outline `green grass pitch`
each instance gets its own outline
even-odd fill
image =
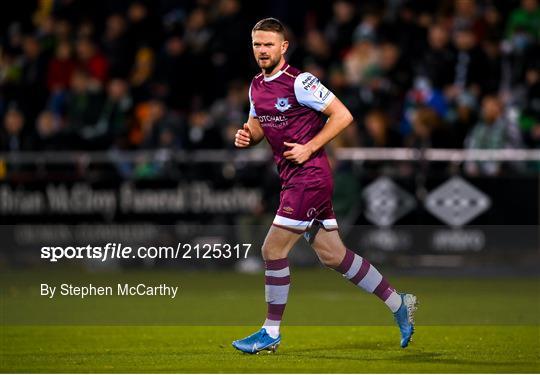
[[[234,351],[230,341],[253,332],[264,315],[261,275],[242,275],[229,272],[210,272],[134,271],[117,274],[94,274],[85,278],[94,282],[116,280],[178,282],[183,288],[175,302],[164,298],[117,298],[78,300],[66,298],[48,302],[35,294],[36,282],[46,279],[68,280],[75,277],[76,272],[42,274],[38,272],[4,273],[0,276],[0,297],[2,320],[0,328],[0,372],[189,372],[246,372],[269,373],[321,372],[325,373],[404,372],[484,373],[489,372],[540,372],[540,285],[537,278],[466,278],[388,277],[398,288],[415,292],[421,301],[417,317],[417,329],[410,347],[406,349],[399,348],[399,335],[385,306],[374,297],[356,289],[328,270],[293,270],[292,288],[282,333],[283,341],[277,352],[247,355]],[[31,325],[26,323],[38,316],[42,318]]]

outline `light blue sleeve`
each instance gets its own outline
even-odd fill
[[[305,72],[297,76],[294,83],[294,88],[296,99],[300,104],[321,112],[325,110],[335,97],[335,95],[320,82],[316,77],[309,73]]]
[[[256,114],[254,105],[251,94],[251,86],[250,84],[249,91],[249,98],[250,106],[249,115],[253,117],[254,117],[258,116]]]

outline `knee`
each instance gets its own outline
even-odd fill
[[[261,248],[262,256],[265,261],[270,260],[274,260],[281,259],[287,256],[284,254],[282,249],[278,249],[269,245],[265,243]]]

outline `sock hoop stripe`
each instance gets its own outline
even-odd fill
[[[290,271],[289,267],[284,268],[279,270],[266,270],[265,273],[266,276],[281,277],[289,276],[290,275]]]
[[[269,313],[278,314],[282,314],[284,311],[286,305],[284,304],[268,304],[268,311]]]
[[[346,249],[345,256],[339,265],[334,269],[339,272],[351,282],[368,293],[372,293],[382,300],[390,309],[394,313],[399,309],[402,303],[401,297],[396,291],[382,275],[375,266],[371,265],[369,261],[358,255],[349,249]]]
[[[290,276],[280,277],[269,276],[265,276],[265,284],[268,285],[276,285],[281,286],[290,284]]]
[[[348,249],[346,249],[346,252],[344,258],[341,263],[336,269],[339,272],[343,274],[347,273],[351,266],[355,257],[355,253]]]
[[[374,267],[375,266],[370,265],[368,272],[364,278],[360,281],[358,285],[365,290],[370,293],[373,293],[377,286],[379,285],[383,278],[379,271]]]
[[[370,264],[367,260],[363,258],[362,263],[359,270],[356,275],[352,278],[351,277],[350,281],[355,284],[359,284],[366,275],[368,272],[370,268]]]
[[[282,314],[277,314],[267,313],[267,319],[270,320],[277,321],[281,321],[282,319]]]
[[[384,301],[388,298],[391,293],[391,289],[389,292],[389,283],[383,278],[379,284],[375,289],[373,292],[376,295]]]
[[[266,260],[265,263],[265,269],[268,270],[274,270],[274,271],[283,269],[289,267],[289,265],[288,258],[281,258],[283,259],[271,260]]]
[[[348,270],[344,275],[349,280],[353,278],[358,272],[359,271],[362,264],[362,257],[355,255],[352,264]]]
[[[268,308],[267,317],[268,320],[279,321],[281,322],[284,311],[286,305],[284,304],[268,304]]]
[[[384,301],[386,302],[388,299],[395,291],[392,287],[388,287],[381,295],[380,298]]]

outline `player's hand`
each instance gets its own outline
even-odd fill
[[[238,130],[237,131],[235,137],[235,146],[239,148],[246,148],[250,146],[251,144],[251,132],[247,123],[244,123],[243,128]]]
[[[284,145],[292,148],[289,150],[284,152],[283,156],[288,160],[294,163],[298,164],[302,164],[308,160],[312,156],[312,151],[310,147],[306,145],[303,145],[295,143],[284,142]]]

